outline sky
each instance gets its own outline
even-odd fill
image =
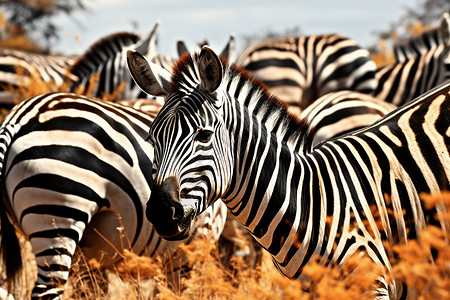
[[[70,17],[63,15],[56,19],[61,35],[52,52],[70,55],[78,55],[84,52],[90,45],[103,36],[120,31],[136,31],[143,36],[151,31],[156,21],[160,20],[158,43],[158,51],[164,55],[176,56],[176,42],[181,38],[192,50],[196,43],[206,39],[212,48],[220,52],[229,39],[230,34],[235,34],[238,54],[245,47],[243,36],[262,35],[269,31],[283,33],[290,29],[299,28],[303,35],[334,33],[343,34],[357,41],[360,46],[367,47],[376,43],[374,32],[388,29],[390,24],[398,20],[405,12],[407,7],[416,7],[419,0],[308,0],[224,0],[220,1],[209,0],[83,0],[89,10],[75,13]]]

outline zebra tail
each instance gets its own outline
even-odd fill
[[[6,193],[3,170],[3,164],[6,151],[11,141],[11,137],[15,132],[15,126],[7,126],[0,129],[0,227],[0,233],[1,237],[0,244],[0,253],[6,273],[7,290],[9,291],[13,290],[19,272],[22,268],[23,265],[22,260],[21,249],[14,225],[13,225],[8,216],[6,203],[8,201]]]

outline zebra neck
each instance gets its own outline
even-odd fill
[[[227,92],[231,104],[227,109],[229,115],[235,115],[230,119],[235,120],[229,126],[232,132],[231,137],[235,155],[235,170],[230,189],[221,197],[232,211],[250,230],[254,229],[250,224],[258,205],[285,198],[289,201],[289,188],[296,189],[301,185],[299,175],[306,164],[304,154],[310,147],[311,141],[309,127],[287,113],[285,106],[278,100],[269,95],[265,89],[244,74],[235,72],[231,67],[227,72],[228,77]],[[246,204],[242,199],[251,199]],[[251,202],[255,200],[255,206]]]
[[[298,248],[298,240],[306,234],[307,229],[302,218],[308,219],[310,214],[309,203],[320,203],[319,189],[315,189],[315,196],[312,191],[312,178],[317,178],[315,168],[311,168],[311,163],[304,153],[308,140],[308,130],[305,125],[288,114],[285,109],[278,101],[267,94],[264,89],[260,89],[239,77],[232,79],[228,86],[227,93],[234,99],[234,103],[227,113],[234,114],[231,128],[234,152],[234,174],[228,191],[221,198],[236,217],[254,236],[258,242],[272,254],[280,262],[285,261],[287,253],[279,249],[282,245],[284,250]],[[302,203],[301,198],[307,199],[308,205]],[[317,201],[312,200],[316,197]]]
[[[263,86],[261,82],[256,80],[248,74],[239,69],[235,65],[227,66],[224,78],[226,85],[226,96],[223,98],[230,98],[233,109],[228,113],[235,114],[235,119],[239,119],[239,122],[243,121],[249,129],[255,126],[265,129],[270,134],[279,139],[295,152],[301,153],[310,149],[312,144],[312,132],[307,123],[293,115],[288,113],[286,104],[269,93],[267,89]],[[237,134],[241,134],[237,131],[244,131],[243,127],[238,124],[236,128],[231,128]]]
[[[293,151],[284,143],[275,140],[269,135],[261,132],[254,137],[249,137],[248,143],[237,145],[239,153],[235,158],[235,172],[232,184],[232,190],[221,198],[232,213],[244,227],[248,229],[259,243],[272,255],[284,273],[290,277],[296,277],[304,261],[308,260],[307,255],[318,252],[315,248],[309,249],[309,245],[318,239],[325,230],[325,224],[321,222],[320,214],[326,207],[320,193],[322,189],[317,169],[311,161],[309,155],[302,155]]]

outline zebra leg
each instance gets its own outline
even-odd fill
[[[58,234],[54,234],[55,232],[47,231],[47,236],[41,235],[42,236],[35,235],[30,237],[30,241],[34,255],[35,253],[37,268],[37,279],[31,295],[31,299],[59,299],[64,290],[64,286],[68,278],[72,262],[72,256],[76,246],[76,241],[70,236],[64,234],[64,230],[56,229]],[[50,238],[50,233],[55,235]]]
[[[68,279],[74,253],[89,220],[89,212],[92,213],[95,209],[86,209],[96,207],[95,202],[90,201],[86,201],[78,197],[42,190],[34,190],[36,199],[44,199],[45,203],[41,202],[22,210],[20,220],[23,232],[29,239],[36,262],[37,266],[37,279],[31,295],[32,299],[60,299],[63,293],[65,285]],[[84,201],[88,204],[83,207],[81,204]],[[17,206],[24,205],[18,202]]]

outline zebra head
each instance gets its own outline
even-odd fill
[[[227,95],[222,85],[223,69],[221,60],[209,47],[203,47],[199,54],[192,56],[185,54],[174,68],[174,73],[171,81],[169,72],[149,62],[137,52],[129,51],[127,56],[129,69],[135,81],[145,92],[157,96],[168,96],[167,100],[152,124],[149,140],[154,144],[154,183],[151,196],[147,203],[146,216],[162,237],[173,240],[185,238],[190,232],[190,225],[193,219],[221,196],[225,192],[231,177],[232,146],[230,134],[224,118],[225,104],[220,100]]]

